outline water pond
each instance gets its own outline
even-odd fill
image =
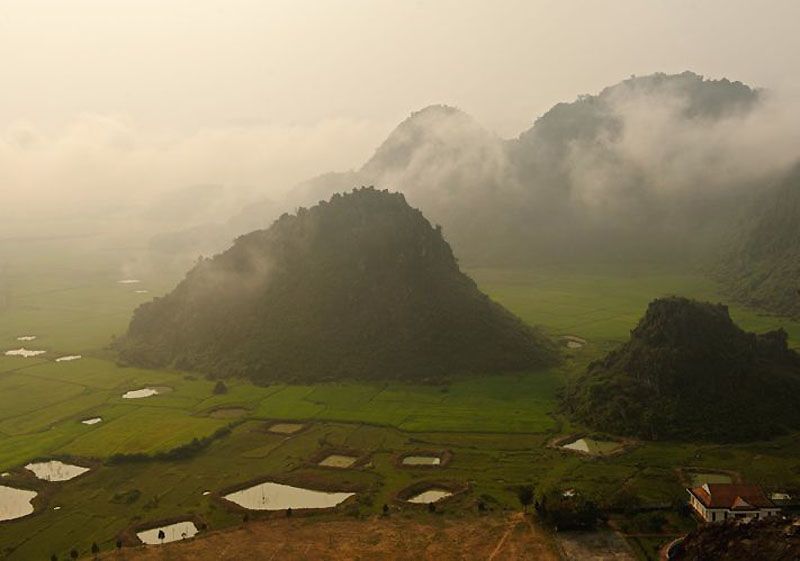
[[[24,358],[28,358],[38,356],[46,353],[46,350],[31,350],[23,348],[9,350],[5,352],[5,356],[19,356]]]
[[[214,410],[209,413],[209,417],[213,418],[222,419],[230,419],[242,417],[248,413],[248,410],[244,408],[233,407],[229,408],[220,408]]]
[[[357,457],[337,454],[332,454],[321,460],[318,465],[326,467],[343,468],[349,468],[353,466],[358,459]]]
[[[81,359],[83,355],[69,355],[65,356],[59,357],[55,359],[55,362],[67,362]]]
[[[137,532],[137,536],[142,543],[151,545],[174,542],[195,536],[199,532],[193,521],[184,521],[153,528]],[[163,532],[163,539],[159,539],[159,532]]]
[[[138,399],[145,398],[165,393],[171,390],[171,388],[163,387],[146,387],[142,388],[128,391],[124,394],[122,396],[123,399]]]
[[[427,455],[413,455],[409,456],[405,456],[402,460],[402,464],[408,466],[439,466],[441,463],[441,459],[439,456]]]
[[[564,342],[567,348],[572,349],[579,349],[586,345],[587,341],[583,338],[572,335],[566,335],[561,338]]]
[[[448,497],[453,496],[452,492],[442,489],[430,489],[408,498],[406,502],[418,504],[425,504],[434,503]]]
[[[23,517],[33,513],[34,509],[32,501],[37,495],[35,491],[24,490],[0,485],[0,521],[11,520]]]
[[[562,445],[561,448],[568,450],[586,453],[592,455],[607,455],[619,451],[622,447],[621,443],[613,441],[598,440],[590,438],[581,438]]]
[[[270,426],[268,430],[273,433],[282,434],[292,434],[299,431],[304,428],[305,424],[291,423],[277,423]]]
[[[695,471],[688,472],[693,486],[698,487],[708,483],[732,483],[733,479],[730,475],[722,473]]]
[[[63,463],[54,459],[53,461],[30,463],[24,467],[32,472],[39,479],[47,481],[66,481],[72,479],[91,470],[85,467]]]
[[[245,489],[228,494],[224,498],[244,508],[252,510],[284,510],[289,508],[296,509],[314,509],[333,508],[355,494],[348,492],[331,492],[311,490],[272,482],[265,482]]]

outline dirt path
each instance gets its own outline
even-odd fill
[[[505,544],[506,541],[512,532],[522,519],[523,515],[522,513],[518,513],[511,516],[509,520],[508,528],[503,534],[501,538],[490,555],[487,561],[494,561],[494,560]]]
[[[121,554],[110,552],[99,557],[106,561],[235,561],[360,561],[387,559],[402,561],[487,561],[560,561],[550,537],[519,513],[511,515],[500,514],[459,518],[416,513],[409,515],[396,515],[365,520],[304,518],[261,520],[226,531],[212,532],[186,542],[124,549]]]

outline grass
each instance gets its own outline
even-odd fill
[[[199,374],[120,367],[106,348],[113,333],[122,333],[136,304],[169,289],[179,275],[166,269],[129,273],[118,252],[100,254],[68,246],[37,243],[35,253],[0,247],[5,266],[0,282],[8,295],[0,312],[0,348],[45,348],[45,357],[26,359],[0,356],[0,471],[13,470],[9,483],[40,490],[43,500],[36,515],[0,525],[0,556],[13,560],[45,559],[75,547],[85,553],[93,540],[108,549],[122,530],[146,522],[196,513],[216,529],[239,523],[241,517],[202,491],[216,490],[270,475],[331,487],[356,485],[362,490],[353,509],[363,515],[380,513],[383,504],[392,504],[398,490],[427,478],[470,483],[470,492],[444,509],[455,515],[471,508],[481,495],[499,508],[517,508],[514,487],[524,483],[572,488],[605,501],[624,487],[649,504],[667,504],[684,496],[678,467],[736,470],[747,480],[778,489],[800,486],[800,443],[794,434],[768,442],[725,446],[697,443],[655,443],[637,446],[622,454],[594,458],[546,447],[551,438],[583,431],[558,414],[557,394],[564,381],[625,338],[653,297],[675,293],[720,301],[715,284],[695,273],[632,267],[624,271],[599,267],[590,270],[545,268],[534,272],[485,269],[469,271],[487,293],[530,323],[539,325],[552,335],[578,335],[589,340],[583,349],[566,352],[564,365],[544,371],[454,379],[438,385],[350,382],[260,387],[232,379],[225,395],[213,395],[213,383]],[[108,465],[99,462],[89,474],[62,484],[42,484],[19,468],[33,458],[66,455],[103,460],[117,453],[155,454],[210,435],[234,421],[208,416],[218,407],[242,407],[248,412],[231,433],[187,460]],[[371,455],[371,467],[357,470],[329,470],[308,463],[321,449],[354,449]],[[792,346],[800,346],[800,325],[732,305],[732,315],[744,328],[761,331],[781,326],[788,330]],[[452,462],[436,470],[397,468],[396,455],[420,449],[452,451]],[[309,428],[290,437],[267,433],[265,426],[274,419],[308,422]],[[122,400],[124,391],[147,386],[170,386],[169,393],[137,401]],[[637,547],[650,553],[659,539],[641,538]],[[83,360],[55,364],[60,354],[83,354]],[[142,285],[120,285],[116,280],[132,276],[143,279]],[[96,416],[104,418],[99,425],[82,425],[79,420]],[[36,334],[37,341],[21,343],[15,337]],[[134,294],[136,288],[150,289],[149,295]]]

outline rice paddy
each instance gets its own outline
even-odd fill
[[[312,385],[282,383],[260,388],[241,380],[226,380],[227,394],[215,395],[214,382],[197,373],[133,368],[117,364],[108,346],[113,335],[122,333],[142,296],[119,287],[121,265],[109,254],[87,256],[82,250],[59,247],[58,251],[5,255],[10,265],[1,273],[10,295],[0,313],[0,348],[18,350],[20,337],[35,337],[37,356],[0,354],[0,515],[16,518],[0,526],[0,556],[14,561],[44,558],[76,548],[85,555],[92,542],[111,550],[119,534],[131,528],[130,520],[176,520],[196,512],[213,530],[240,524],[242,507],[222,498],[255,487],[262,481],[310,492],[341,494],[333,513],[379,514],[400,492],[426,475],[469,484],[469,490],[442,502],[437,510],[457,512],[473,509],[478,500],[504,508],[519,508],[514,487],[522,484],[569,489],[598,498],[613,497],[623,486],[646,504],[665,504],[684,498],[683,481],[675,467],[737,471],[744,480],[780,490],[800,485],[796,469],[800,448],[795,434],[768,442],[727,446],[677,443],[648,443],[611,455],[572,454],[547,445],[554,439],[583,432],[558,413],[557,393],[563,382],[625,338],[651,298],[673,292],[715,300],[721,299],[712,283],[695,274],[638,270],[622,272],[610,270],[469,271],[485,292],[532,324],[540,325],[554,337],[576,337],[587,342],[580,348],[566,349],[564,365],[543,371],[453,379],[431,384],[344,381]],[[43,458],[61,458],[66,464],[92,458],[92,471],[62,482],[39,480],[23,468]],[[732,305],[732,315],[744,328],[762,331],[783,325],[793,346],[800,344],[800,325]],[[321,464],[320,453],[333,450],[359,450],[369,455],[369,464],[355,469],[333,469]],[[183,273],[183,266],[148,279],[147,288],[156,296],[168,290]],[[207,447],[178,462],[160,456],[196,440],[209,439]],[[251,505],[287,508],[295,503],[259,488]],[[453,457],[446,463],[429,451],[447,450]],[[416,457],[420,463],[411,466],[397,459]],[[136,399],[121,398],[129,392],[148,393]],[[47,357],[82,357],[58,362]],[[72,262],[92,264],[77,271]],[[1,495],[14,496],[11,508]]]

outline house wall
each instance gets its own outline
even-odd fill
[[[707,509],[693,494],[689,493],[690,497],[689,504],[697,513],[701,518],[707,522],[717,522],[729,519],[740,518],[742,519],[747,518],[758,519],[779,514],[781,509],[777,508],[761,509],[754,511],[732,511],[728,509]]]

